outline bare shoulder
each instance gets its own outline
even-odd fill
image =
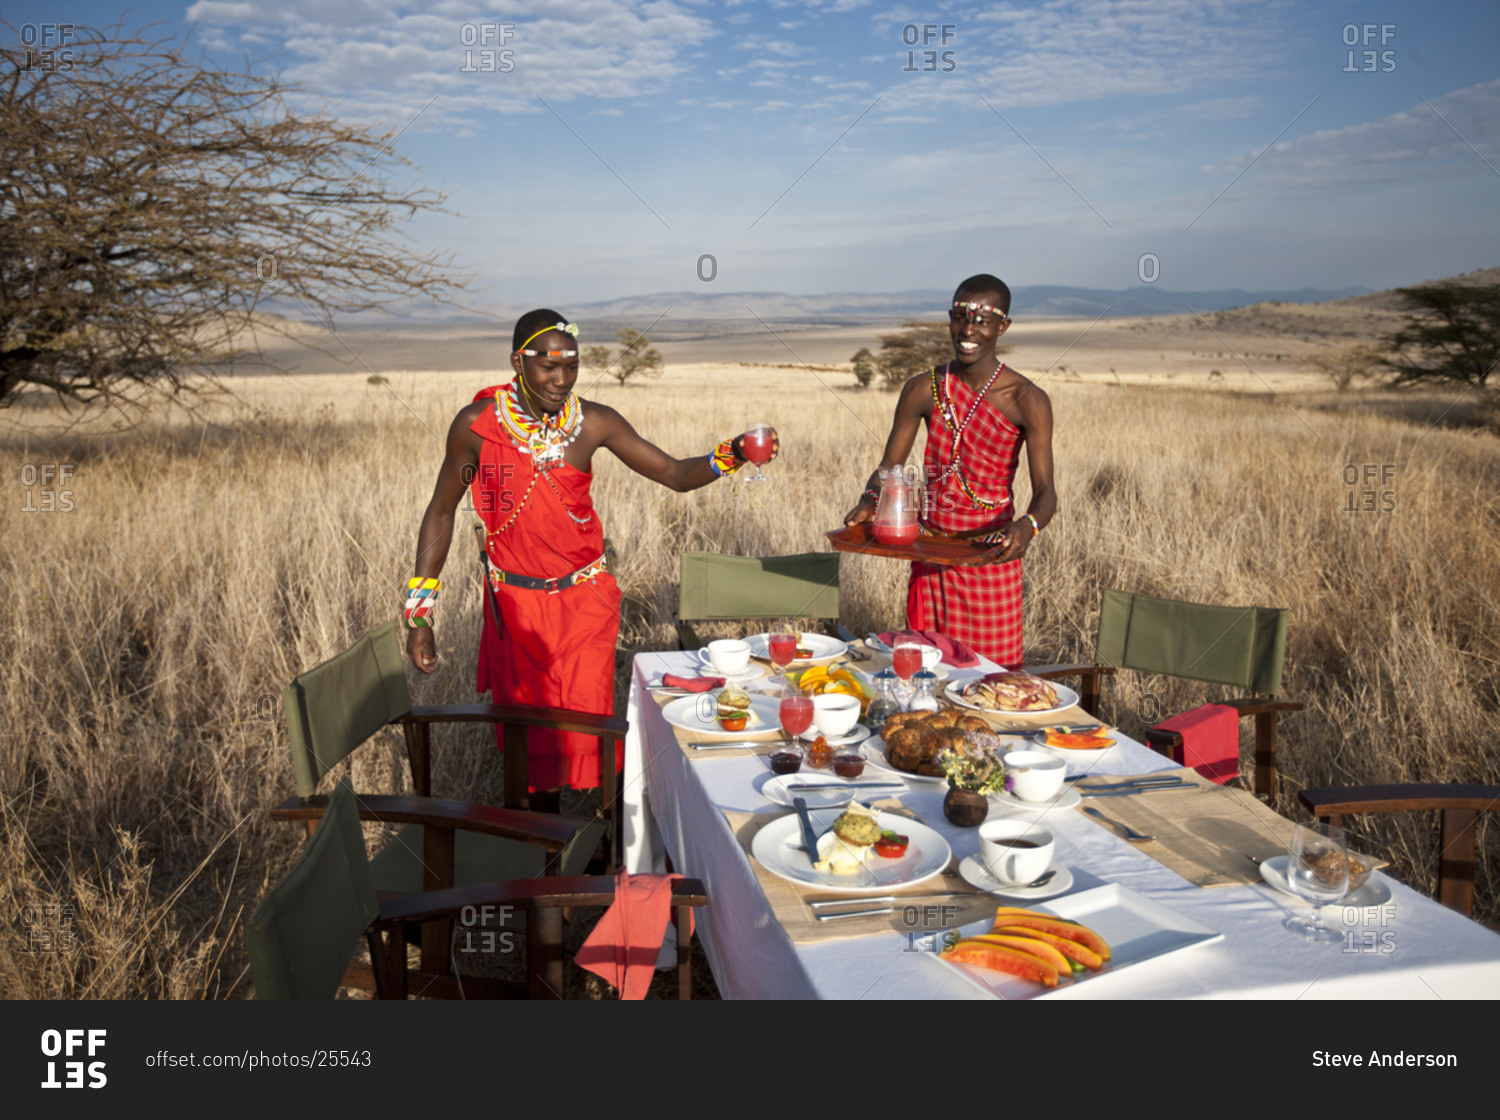
[[[624,418],[615,408],[590,400],[579,398],[585,423],[603,433],[614,431],[627,424]]]

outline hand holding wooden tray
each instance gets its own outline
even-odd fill
[[[949,566],[975,566],[993,563],[1004,547],[999,544],[986,544],[975,541],[941,537],[919,536],[912,543],[905,545],[890,545],[875,540],[872,524],[868,522],[826,533],[836,551],[902,559]]]

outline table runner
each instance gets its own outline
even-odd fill
[[[1119,830],[1083,813],[1089,805],[1156,840],[1132,845],[1200,888],[1260,884],[1259,861],[1288,851],[1294,823],[1274,812],[1249,792],[1220,786],[1202,778],[1189,768],[1166,772],[1195,783],[1198,789],[1085,799],[1075,810],[1100,827],[1119,836]],[[1111,779],[1076,783],[1080,792],[1087,792],[1089,785],[1109,784]]]
[[[994,915],[999,900],[970,886],[956,873],[957,860],[951,858],[946,872],[913,887],[872,890],[870,896],[910,897],[911,903],[870,903],[872,907],[892,905],[892,914],[820,922],[806,903],[813,900],[837,898],[850,903],[847,909],[857,909],[860,895],[838,895],[814,885],[800,886],[769,872],[750,853],[755,836],[764,826],[790,814],[783,812],[753,814],[723,810],[732,832],[746,852],[757,880],[778,921],[794,944],[809,944],[893,932],[915,937]],[[920,821],[921,817],[892,800],[872,802],[874,808]],[[954,892],[953,897],[933,898],[929,896]]]

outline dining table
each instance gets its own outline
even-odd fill
[[[752,856],[753,836],[792,811],[768,797],[769,763],[766,752],[688,750],[662,711],[669,698],[653,690],[667,673],[689,678],[710,673],[700,651],[661,651],[635,656],[621,786],[625,865],[632,874],[673,870],[703,880],[709,901],[697,916],[697,931],[719,991],[724,998],[789,999],[1188,998],[1500,998],[1500,935],[1378,871],[1379,905],[1325,907],[1325,918],[1344,938],[1335,945],[1309,943],[1284,927],[1289,917],[1308,913],[1308,905],[1260,878],[1258,862],[1284,852],[1294,826],[1246,793],[1217,787],[1155,796],[1151,805],[1196,804],[1188,798],[1239,797],[1244,814],[1244,866],[1223,885],[1201,885],[1149,845],[1128,842],[1118,829],[1078,811],[1091,803],[1108,813],[1135,796],[1085,798],[1081,806],[1046,811],[992,803],[988,820],[1013,816],[1041,823],[1056,840],[1056,864],[1073,879],[1065,893],[1040,901],[1017,901],[973,891],[951,873],[979,849],[978,828],[954,826],[943,814],[944,785],[913,780],[879,792],[877,807],[911,817],[942,837],[952,854],[943,884],[957,887],[953,898],[926,897],[914,886],[892,905],[889,919],[818,923],[787,897],[787,887]],[[1051,988],[1007,978],[1000,984],[940,958],[944,931],[963,914],[965,922],[988,907],[1012,905],[1064,914],[1095,899],[1131,899],[1127,920],[1166,914],[1174,937],[1153,948],[1154,927],[1132,937],[1138,959],[1114,961],[1106,970]],[[1069,790],[1175,770],[1178,764],[1116,730],[1111,750],[1067,759]],[[773,691],[779,682],[764,676],[745,685],[751,691]],[[986,662],[970,676],[999,668]]]

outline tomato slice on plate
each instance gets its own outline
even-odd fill
[[[909,845],[909,837],[889,831],[884,831],[874,845],[875,854],[885,858],[899,858],[905,855]]]

